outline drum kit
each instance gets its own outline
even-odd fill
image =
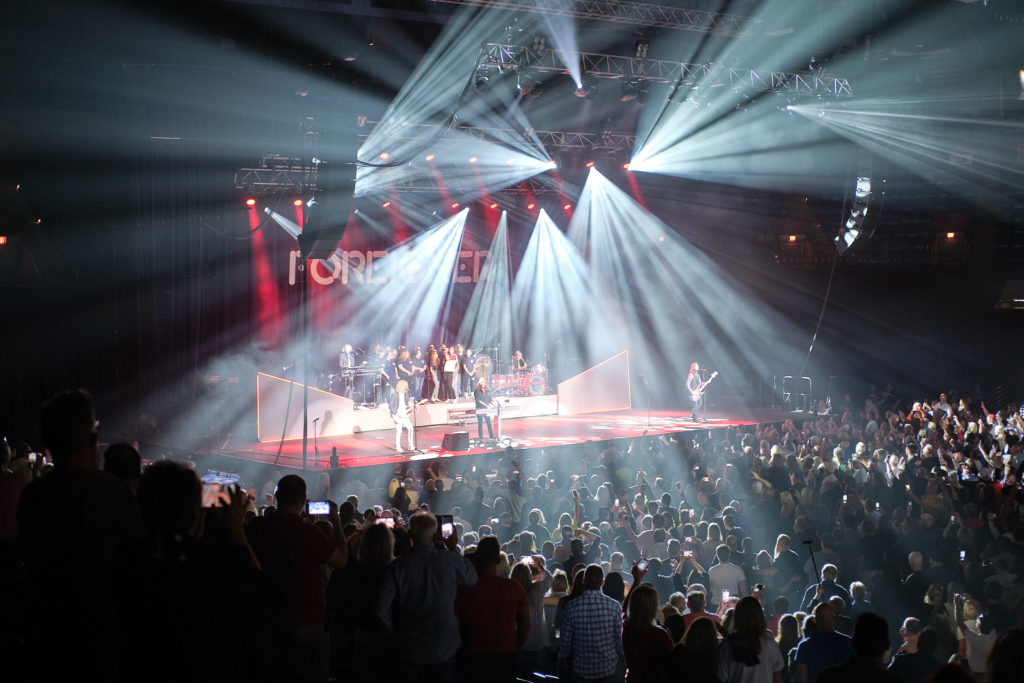
[[[538,364],[524,371],[506,375],[490,375],[492,394],[497,395],[520,396],[538,396],[546,394],[548,390],[548,370],[544,365]]]

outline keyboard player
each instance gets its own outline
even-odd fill
[[[483,425],[486,422],[489,439],[493,440],[494,436],[492,427],[491,416],[487,413],[497,406],[492,396],[486,377],[481,377],[477,383],[474,391],[474,395],[478,426],[478,436],[479,440],[483,441]]]

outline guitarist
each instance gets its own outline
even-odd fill
[[[690,396],[693,405],[690,418],[694,422],[704,422],[705,420],[700,416],[700,412],[704,404],[704,389],[714,377],[705,382],[701,382],[700,369],[699,364],[695,362],[690,365],[689,373],[686,380],[686,388]]]

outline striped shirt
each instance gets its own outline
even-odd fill
[[[559,658],[572,658],[573,673],[584,678],[598,678],[610,675],[615,671],[620,657],[623,653],[622,632],[622,609],[618,601],[605,595],[599,590],[585,590],[582,595],[569,602],[565,608],[560,627]]]

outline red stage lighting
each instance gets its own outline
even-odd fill
[[[623,164],[623,169],[628,170],[630,169],[630,164],[631,163],[627,162]]]
[[[563,205],[563,209],[566,211],[570,211],[572,209],[572,205],[569,203],[567,203]]]
[[[430,162],[434,161],[435,157],[436,156],[432,154],[428,154],[425,158],[425,162]]]
[[[535,207],[536,206],[534,202],[533,204],[532,202],[527,205],[528,210],[530,210],[532,211]]]
[[[588,168],[590,168],[594,167],[595,163],[594,161],[589,161],[584,165]]]
[[[254,198],[248,198],[244,201],[246,205],[251,208],[255,206],[256,204],[256,199]]]
[[[386,201],[382,204],[382,208],[388,208],[392,205],[391,201]]]
[[[295,199],[293,202],[294,206],[298,207],[303,205],[303,200],[299,199]]]
[[[6,245],[8,237],[0,235],[0,246],[5,245]]]
[[[496,202],[492,202],[489,206],[490,209],[497,209],[498,207],[498,203]]]
[[[449,206],[453,209],[458,209],[460,206],[461,205],[457,202],[454,202]]]
[[[955,239],[957,233],[953,232],[947,232],[945,237],[949,240],[951,240]]]

